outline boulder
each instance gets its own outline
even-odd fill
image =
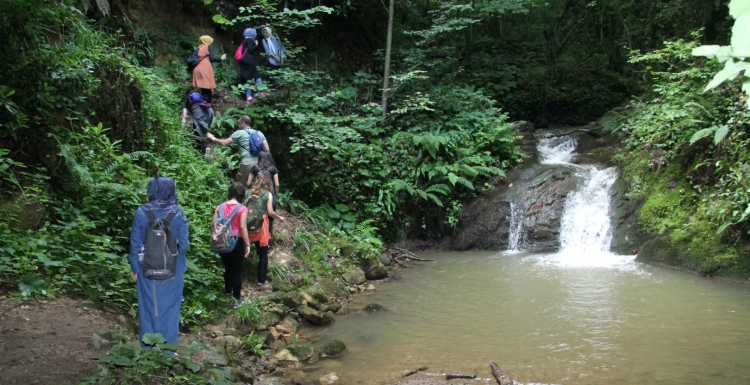
[[[668,266],[676,266],[681,265],[678,252],[667,240],[660,238],[656,238],[645,242],[639,250],[635,260],[638,262],[662,264]]]
[[[342,305],[340,303],[336,302],[332,302],[330,303],[325,305],[325,311],[329,311],[333,313],[337,313],[342,307]]]
[[[317,358],[317,354],[314,348],[311,344],[307,343],[296,343],[287,347],[286,349],[301,362],[307,362],[313,360]]]
[[[379,254],[378,258],[384,266],[391,266],[393,263],[393,259],[390,253],[386,252]]]
[[[346,284],[341,281],[341,279],[321,278],[308,288],[309,291],[313,293],[317,292],[321,292],[327,297],[343,298],[348,296],[348,292],[346,288]]]
[[[302,306],[298,307],[298,311],[301,317],[308,321],[310,324],[318,326],[324,325],[328,325],[334,322],[333,313],[329,312],[323,312],[319,311],[307,306]]]
[[[511,130],[513,130],[517,132],[533,132],[535,129],[535,125],[530,122],[522,120],[514,123],[513,124]]]
[[[293,318],[287,317],[279,323],[275,327],[278,332],[284,335],[290,335],[294,334],[299,326],[299,322]]]
[[[342,355],[346,349],[346,345],[342,341],[338,339],[333,339],[326,342],[320,350],[322,354],[328,357],[337,357]]]
[[[241,345],[241,341],[237,337],[229,335],[225,335],[213,339],[212,342],[215,346],[224,347],[224,346],[231,347],[238,347]]]
[[[283,301],[284,306],[290,309],[295,309],[304,304],[305,299],[303,295],[298,291],[291,291],[293,292],[288,292],[286,296]]]
[[[343,279],[350,284],[356,285],[360,285],[366,281],[365,274],[362,269],[358,267],[354,267],[343,274]]]
[[[282,281],[278,280],[280,281],[273,281],[272,283],[272,287],[274,292],[280,291],[281,292],[290,292],[296,290],[296,286],[292,283],[287,281]]]
[[[382,263],[379,258],[371,258],[369,259],[365,259],[362,263],[362,268],[364,271],[366,279],[371,280],[377,280],[384,279],[388,277],[388,271]]]
[[[323,304],[327,303],[329,299],[325,292],[321,290],[316,290],[318,291],[310,291],[310,293],[315,301],[316,301],[321,304]]]

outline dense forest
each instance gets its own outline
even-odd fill
[[[681,264],[707,275],[722,274],[746,278],[750,267],[748,240],[750,207],[747,97],[742,91],[745,42],[731,30],[747,25],[746,1],[700,0],[514,0],[394,2],[391,27],[387,3],[376,1],[280,2],[78,0],[0,0],[0,28],[7,40],[0,49],[7,62],[0,68],[0,206],[5,218],[0,224],[0,286],[22,297],[74,293],[134,312],[126,256],[133,212],[143,201],[147,178],[162,174],[176,179],[180,203],[190,220],[192,270],[185,285],[193,294],[184,304],[184,324],[199,324],[217,315],[216,293],[209,289],[220,277],[207,243],[210,216],[240,159],[230,148],[217,149],[215,161],[208,163],[180,123],[180,104],[190,80],[184,64],[202,34],[213,35],[216,47],[231,56],[246,27],[272,25],[288,49],[287,64],[264,89],[272,95],[247,107],[235,62],[215,64],[217,86],[215,132],[224,138],[235,129],[239,115],[248,114],[267,136],[285,180],[279,203],[321,226],[320,233],[298,233],[292,242],[320,244],[305,248],[306,274],[312,279],[329,271],[323,260],[343,242],[356,245],[353,263],[379,254],[384,241],[449,237],[464,203],[493,187],[513,165],[525,160],[511,122],[528,119],[539,127],[586,124],[597,120],[609,133],[622,136],[623,151],[612,160],[622,168],[630,199],[643,201],[638,221],[640,229],[679,250]],[[383,88],[385,67],[389,69],[388,86]]]

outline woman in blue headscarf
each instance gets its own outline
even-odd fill
[[[187,219],[184,212],[177,204],[175,180],[167,177],[158,177],[149,181],[147,188],[147,195],[148,203],[143,204],[137,209],[132,223],[130,245],[130,256],[131,276],[136,282],[138,302],[139,324],[139,338],[142,344],[144,333],[161,333],[169,344],[178,344],[180,313],[184,283],[184,275],[187,269],[186,254],[189,247],[189,237]],[[152,279],[146,278],[139,259],[139,255],[142,251],[147,225],[149,220],[147,211],[151,213],[157,218],[162,219],[172,214],[171,226],[172,234],[176,241],[177,260],[175,267],[174,276],[168,279]]]
[[[257,39],[257,31],[253,28],[246,28],[243,33],[244,39],[242,46],[242,59],[239,63],[240,69],[240,74],[242,83],[246,83],[248,81],[253,81],[257,84],[261,84],[262,80],[257,68],[257,64],[254,58],[254,53],[259,47]],[[251,87],[246,88],[246,101],[251,103],[254,99],[252,93]]]

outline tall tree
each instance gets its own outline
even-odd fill
[[[392,32],[393,22],[394,4],[394,0],[389,0],[388,20],[387,35],[386,49],[384,69],[384,75],[382,95],[382,119],[384,120],[386,116],[387,112],[387,91],[389,83],[390,61],[391,54]]]

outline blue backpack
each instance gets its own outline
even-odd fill
[[[231,223],[232,219],[242,206],[241,203],[237,205],[230,214],[229,216],[225,217],[224,213],[226,204],[222,204],[219,208],[218,212],[219,216],[214,222],[212,228],[212,234],[210,242],[210,249],[215,252],[222,253],[228,253],[235,249],[237,237],[233,235],[233,231]]]
[[[197,92],[193,92],[188,95],[188,97],[189,103],[192,104],[202,102],[204,101],[202,94],[201,94]]]
[[[263,148],[263,139],[260,134],[259,131],[251,129],[244,130],[248,133],[249,139],[249,144],[250,148],[246,150],[253,156],[258,156]]]

